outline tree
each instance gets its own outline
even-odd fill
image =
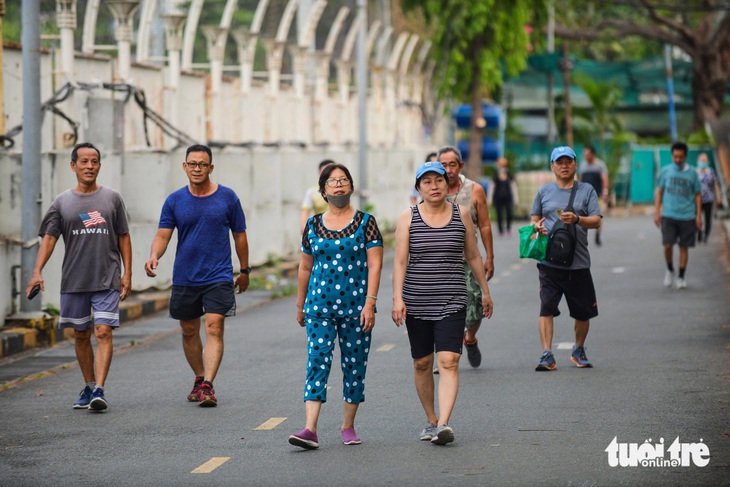
[[[542,22],[546,14],[545,0],[402,0],[403,7],[408,10],[420,8],[431,27],[431,40],[434,47],[433,55],[437,65],[435,76],[440,97],[458,100],[471,100],[472,116],[469,141],[469,155],[466,172],[471,179],[477,179],[481,174],[482,133],[480,128],[483,98],[501,85],[503,70],[509,75],[514,75],[525,68],[530,42],[527,30],[528,25]]]
[[[678,47],[693,60],[693,74],[692,79],[694,110],[694,130],[704,129],[705,123],[720,118],[730,78],[730,13],[726,0],[699,0],[692,2],[672,2],[668,0],[647,0],[600,2],[591,2],[563,0],[555,12],[560,16],[561,10],[570,11],[572,16],[565,23],[566,17],[560,18],[561,22],[555,29],[556,37],[584,41],[618,39],[635,36]],[[584,14],[575,15],[577,10]]]

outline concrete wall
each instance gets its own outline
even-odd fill
[[[310,90],[303,96],[296,96],[286,83],[274,96],[265,82],[255,80],[248,95],[241,94],[238,77],[224,77],[221,88],[222,106],[220,117],[213,117],[209,74],[197,72],[182,73],[177,90],[168,85],[168,69],[156,66],[133,64],[128,82],[145,94],[147,105],[196,142],[221,141],[223,147],[214,149],[214,180],[234,189],[240,197],[247,218],[251,265],[261,265],[271,256],[297,256],[299,251],[300,204],[306,189],[316,184],[319,161],[329,157],[350,167],[357,191],[363,187],[357,160],[357,101],[354,94],[343,102],[335,91],[318,101]],[[132,98],[121,109],[112,102],[123,97],[100,86],[113,81],[115,59],[105,56],[76,54],[73,78],[86,86],[57,107],[80,124],[78,141],[88,140],[98,145],[103,153],[99,183],[122,192],[129,213],[133,250],[133,289],[170,286],[175,240],[163,258],[156,279],[147,278],[143,270],[163,202],[168,194],[188,183],[182,167],[186,144],[167,136],[149,120],[145,126],[143,112]],[[420,110],[402,99],[388,105],[378,96],[368,98],[368,197],[381,228],[391,227],[407,204],[415,169],[426,153],[446,141],[446,119],[433,130],[430,141],[424,139]],[[13,271],[20,264],[22,144],[22,132],[11,149],[0,149],[0,327],[13,309]],[[42,126],[42,214],[59,193],[76,185],[75,176],[69,167],[72,136],[68,123],[48,113]],[[6,48],[3,55],[5,116],[6,131],[22,122],[22,79],[21,50]],[[49,52],[41,55],[41,102],[49,100],[67,81],[56,71],[58,57]],[[43,302],[58,305],[63,247],[61,240],[44,270],[46,285]],[[23,293],[25,282],[15,286]]]

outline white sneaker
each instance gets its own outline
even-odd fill
[[[676,281],[676,289],[683,289],[687,288],[687,284],[684,278],[678,278]]]
[[[664,280],[664,286],[667,287],[672,287],[673,282],[674,278],[674,273],[668,270],[666,270]]]

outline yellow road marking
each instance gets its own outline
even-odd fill
[[[282,423],[288,418],[284,417],[272,417],[254,429],[255,430],[271,430],[273,429]]]
[[[390,344],[385,344],[380,347],[375,351],[379,352],[385,352],[389,351],[395,347],[395,344],[389,343]]]
[[[217,468],[228,461],[231,457],[213,457],[208,461],[203,464],[190,472],[196,474],[198,473],[203,474],[210,473]]]

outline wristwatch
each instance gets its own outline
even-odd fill
[[[243,268],[240,269],[240,273],[243,274],[249,275],[252,269],[250,266],[249,267]]]

